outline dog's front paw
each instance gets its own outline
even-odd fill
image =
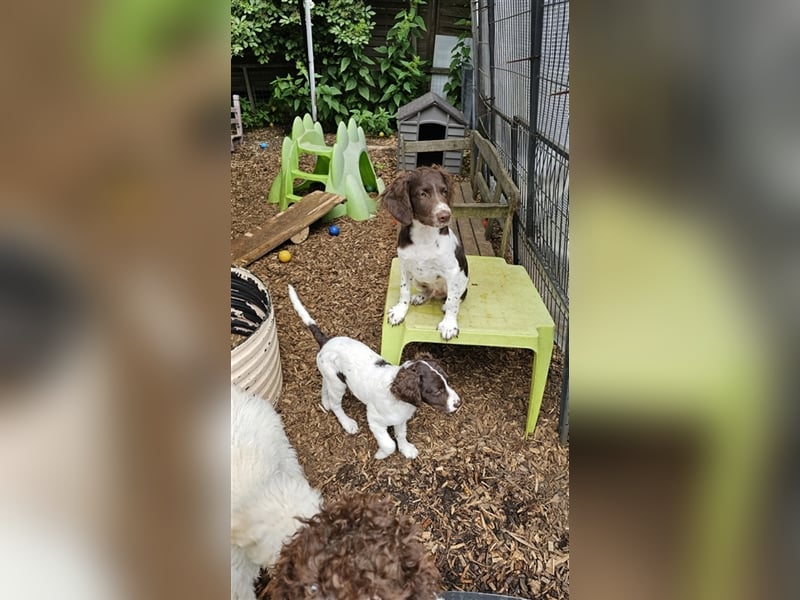
[[[388,317],[388,322],[392,325],[398,325],[404,320],[408,310],[408,303],[399,303],[393,307],[389,310]]]
[[[389,449],[385,449],[381,448],[375,453],[374,458],[380,460],[384,459],[393,454],[394,450],[394,448]]]
[[[429,298],[429,296],[424,294],[414,294],[416,295],[412,296],[410,301],[412,305],[420,305],[426,302]]]
[[[403,444],[398,444],[400,453],[404,456],[409,459],[415,459],[418,455],[418,450],[413,444],[409,443]]]
[[[455,318],[450,317],[446,317],[438,324],[437,328],[443,340],[448,340],[458,336],[459,331],[457,321]]]

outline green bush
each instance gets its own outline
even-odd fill
[[[355,109],[349,114],[353,117],[357,124],[361,126],[367,135],[378,135],[382,133],[386,135],[390,135],[394,129],[394,114],[390,113],[381,107],[375,111]]]
[[[396,16],[394,25],[388,33],[386,45],[376,49],[380,56],[378,62],[365,55],[374,27],[374,11],[362,0],[316,0],[312,10],[312,18],[315,53],[315,77],[318,120],[327,128],[333,128],[337,121],[346,119],[355,111],[374,132],[391,133],[396,109],[423,93],[428,83],[428,76],[424,72],[425,64],[413,50],[414,41],[425,32],[425,23],[417,11],[425,0],[410,0],[410,9],[400,11]],[[295,65],[295,71],[273,81],[271,98],[267,103],[267,111],[276,122],[289,123],[293,117],[311,111],[311,106],[302,2],[281,0],[231,0],[231,56],[240,56],[251,52],[262,65],[281,56],[288,62]]]
[[[252,107],[247,99],[240,99],[242,125],[245,130],[257,128],[263,128],[268,126],[275,121],[273,111],[266,107]]]
[[[387,44],[375,49],[382,57],[379,62],[378,89],[383,92],[377,102],[381,106],[388,107],[389,112],[395,114],[397,109],[420,95],[429,84],[429,77],[423,70],[426,64],[414,50],[414,41],[423,35],[426,30],[423,18],[418,14],[418,7],[425,4],[425,0],[411,0],[409,9],[400,11],[395,18],[395,23],[387,34]]]
[[[287,61],[293,60],[294,54],[305,47],[300,9],[301,4],[294,0],[231,0],[231,55],[241,57],[249,50],[261,64],[266,64],[281,52]]]
[[[471,31],[462,31],[459,35],[451,55],[451,61],[449,67],[449,76],[447,81],[444,86],[444,91],[449,101],[455,106],[461,108],[461,87],[462,67],[469,64],[471,60],[471,47],[467,44],[467,40],[471,37]],[[456,21],[455,25],[460,26],[468,26],[472,22],[468,19],[461,19]]]
[[[293,116],[306,112],[305,105],[310,96],[308,74],[304,64],[298,62],[296,66],[298,75],[289,74],[283,77],[276,78],[271,84],[272,92],[271,104],[280,108],[279,121],[286,123],[291,122]]]
[[[376,63],[363,53],[369,43],[374,25],[372,9],[361,0],[317,0],[312,8],[314,47],[326,50],[315,55],[315,78],[317,101],[317,118],[327,127],[348,116],[350,107],[359,106],[371,99],[371,89],[376,84],[369,70]],[[304,19],[300,13],[302,3],[280,0],[231,0],[231,56],[242,56],[249,51],[264,65],[282,54],[285,61],[296,65],[296,71],[272,82],[272,97],[269,103],[281,119],[289,122],[295,116],[311,111]]]

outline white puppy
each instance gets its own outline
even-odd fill
[[[299,518],[310,518],[319,512],[322,500],[319,492],[310,486],[284,431],[280,417],[267,400],[245,392],[232,385],[231,390],[231,600],[255,600],[253,585],[261,567],[271,567],[277,560],[282,546],[302,525]]]
[[[461,404],[461,399],[449,385],[444,372],[433,359],[407,361],[401,366],[393,366],[363,343],[348,337],[329,338],[324,335],[300,301],[293,287],[289,284],[289,296],[294,308],[304,323],[311,331],[320,346],[316,361],[322,377],[322,405],[325,410],[332,410],[347,433],[354,434],[358,431],[357,423],[343,412],[341,401],[348,386],[354,396],[366,405],[369,426],[379,445],[375,458],[384,459],[396,450],[395,443],[387,431],[393,425],[399,451],[407,458],[415,458],[418,454],[416,447],[407,440],[407,422],[422,402],[447,413],[453,413]]]

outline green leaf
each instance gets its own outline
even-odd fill
[[[357,84],[356,80],[354,78],[350,78],[346,81],[345,88],[345,92],[349,91],[355,88]]]
[[[351,58],[349,57],[344,57],[341,62],[340,71],[342,73],[347,69],[351,62]]]
[[[370,89],[365,86],[359,86],[358,89],[359,94],[366,100],[369,101],[370,99]]]

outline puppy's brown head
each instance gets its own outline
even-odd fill
[[[448,227],[452,216],[451,207],[454,194],[454,179],[450,173],[437,167],[420,167],[413,171],[401,173],[392,183],[383,194],[382,203],[393,217],[404,226],[411,225],[413,219],[432,227]]]
[[[409,518],[395,516],[388,502],[373,496],[355,495],[326,504],[318,515],[305,521],[306,525],[284,546],[267,588],[268,597],[274,600],[322,599],[329,600],[433,600],[441,590],[440,575],[433,561],[417,537],[416,529]]]
[[[444,412],[451,413],[458,409],[462,403],[459,396],[448,383],[447,375],[438,363],[429,356],[419,356],[414,360],[408,361],[402,365],[389,390],[399,399],[417,405],[423,402]]]

